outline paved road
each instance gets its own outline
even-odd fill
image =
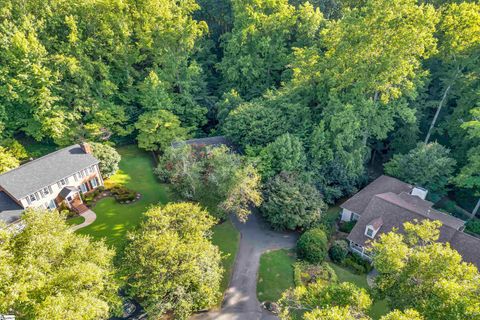
[[[252,214],[246,224],[240,223],[237,219],[233,219],[234,224],[241,234],[240,247],[237,255],[234,269],[231,281],[225,295],[221,310],[217,312],[210,312],[193,316],[192,319],[197,320],[263,320],[278,319],[277,317],[262,309],[256,295],[256,283],[260,257],[263,252],[274,249],[287,248],[293,248],[297,239],[296,233],[282,233],[273,231],[259,218],[257,214]]]

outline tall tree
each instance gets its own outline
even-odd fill
[[[437,143],[426,144],[421,143],[414,149],[404,155],[395,155],[392,160],[385,164],[385,172],[402,180],[409,183],[418,185],[428,189],[430,193],[429,195],[433,200],[437,200],[446,193],[449,180],[453,174],[456,161],[450,157],[450,150]]]
[[[443,107],[447,102],[453,90],[457,89],[458,84],[462,82],[462,77],[468,77],[470,69],[478,64],[480,56],[480,4],[473,2],[463,2],[459,4],[453,3],[445,5],[441,10],[441,17],[439,25],[439,33],[438,58],[441,64],[438,68],[436,76],[439,80],[440,86],[440,95],[438,104],[424,141],[428,143],[432,134],[440,113]]]
[[[119,306],[119,299],[117,295],[118,285],[114,277],[114,271],[112,260],[115,253],[102,242],[96,242],[85,236],[74,234],[66,223],[64,216],[56,211],[29,210],[23,215],[21,223],[26,226],[20,234],[9,228],[0,228],[0,309],[3,314],[14,314],[20,319],[65,319],[69,320],[80,319],[108,319],[111,311]]]
[[[128,294],[138,300],[149,314],[155,317],[164,315],[168,312],[172,312],[176,319],[186,319],[195,311],[203,310],[212,306],[217,302],[220,294],[219,289],[222,272],[220,264],[221,259],[219,249],[209,241],[210,229],[216,222],[208,213],[197,205],[190,203],[175,203],[160,207],[153,207],[145,213],[146,219],[140,226],[138,230],[128,234],[129,243],[125,250],[125,256],[123,264],[123,270],[125,274]]]
[[[478,316],[480,306],[477,295],[480,288],[480,279],[478,271],[474,265],[463,262],[460,254],[451,248],[449,244],[437,242],[440,234],[439,228],[442,223],[438,221],[425,220],[417,223],[408,222],[404,224],[405,235],[393,231],[383,235],[372,244],[373,264],[379,273],[375,281],[377,289],[388,298],[390,306],[402,310],[412,307],[427,319],[473,319]]]

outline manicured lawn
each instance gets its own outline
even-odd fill
[[[96,221],[88,227],[78,230],[79,233],[89,235],[96,239],[105,238],[107,244],[113,246],[118,250],[122,249],[125,243],[127,231],[131,230],[137,226],[141,221],[144,213],[149,206],[159,203],[167,203],[169,199],[168,189],[166,185],[159,183],[153,172],[153,161],[151,155],[140,150],[134,145],[117,148],[117,150],[121,155],[120,170],[113,176],[105,182],[106,186],[111,186],[115,184],[120,184],[138,192],[142,195],[140,200],[131,204],[119,204],[112,198],[106,198],[101,200],[94,206],[93,210],[97,215]]]
[[[263,254],[260,259],[260,265],[257,286],[257,296],[260,301],[276,301],[281,298],[282,293],[287,289],[294,286],[294,282],[293,263],[295,262],[296,258],[294,251],[282,249],[268,252]]]
[[[239,246],[240,235],[229,219],[223,223],[215,226],[212,231],[213,231],[212,240],[213,244],[217,245],[222,253],[222,265],[224,269],[224,274],[222,279],[220,291],[223,292],[227,289],[233,269],[235,259]],[[219,303],[222,301],[220,299]]]
[[[353,273],[347,269],[330,262],[328,262],[330,266],[334,269],[337,275],[339,282],[350,282],[355,284],[358,286],[369,290],[369,288],[366,275],[358,275]],[[386,300],[381,300],[377,301],[374,301],[370,310],[369,315],[375,320],[388,313],[389,311]]]
[[[85,218],[81,216],[75,216],[75,217],[67,219],[66,222],[69,225],[78,225],[84,222],[85,220]]]

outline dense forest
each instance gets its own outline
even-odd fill
[[[0,118],[2,142],[0,162],[3,170],[14,167],[26,158],[19,143],[32,140],[60,146],[86,140],[116,144],[137,141],[141,148],[162,154],[173,140],[223,134],[237,144],[258,168],[264,181],[283,171],[299,171],[331,203],[353,192],[368,181],[369,173],[379,173],[391,158],[387,172],[415,183],[430,184],[435,202],[448,193],[469,212],[473,210],[480,191],[480,6],[477,2],[394,0],[315,0],[311,2],[280,0],[186,0],[182,1],[162,0],[56,0],[46,1],[2,0],[0,6]],[[414,177],[410,179],[401,175],[402,168]]]

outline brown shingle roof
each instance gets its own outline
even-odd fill
[[[399,194],[403,192],[410,193],[413,188],[414,187],[395,178],[384,175],[382,175],[368,185],[356,194],[341,205],[340,207],[351,211],[357,214],[362,214],[365,209],[368,205],[370,201],[375,195],[388,192],[391,192],[395,194]]]
[[[443,223],[441,224],[439,242],[449,242],[453,248],[460,253],[465,261],[471,262],[480,267],[480,239],[468,235],[459,230],[464,225],[464,221],[432,209],[428,209],[428,205],[419,203],[415,206],[405,201],[398,195],[391,193],[385,193],[374,196],[346,239],[368,248],[371,239],[364,235],[365,229],[372,221],[381,218],[383,222],[381,229],[377,234],[376,238],[382,234],[390,232],[394,227],[403,235],[405,231],[403,226],[404,222],[416,220],[421,221],[426,219],[435,220],[439,220]]]

